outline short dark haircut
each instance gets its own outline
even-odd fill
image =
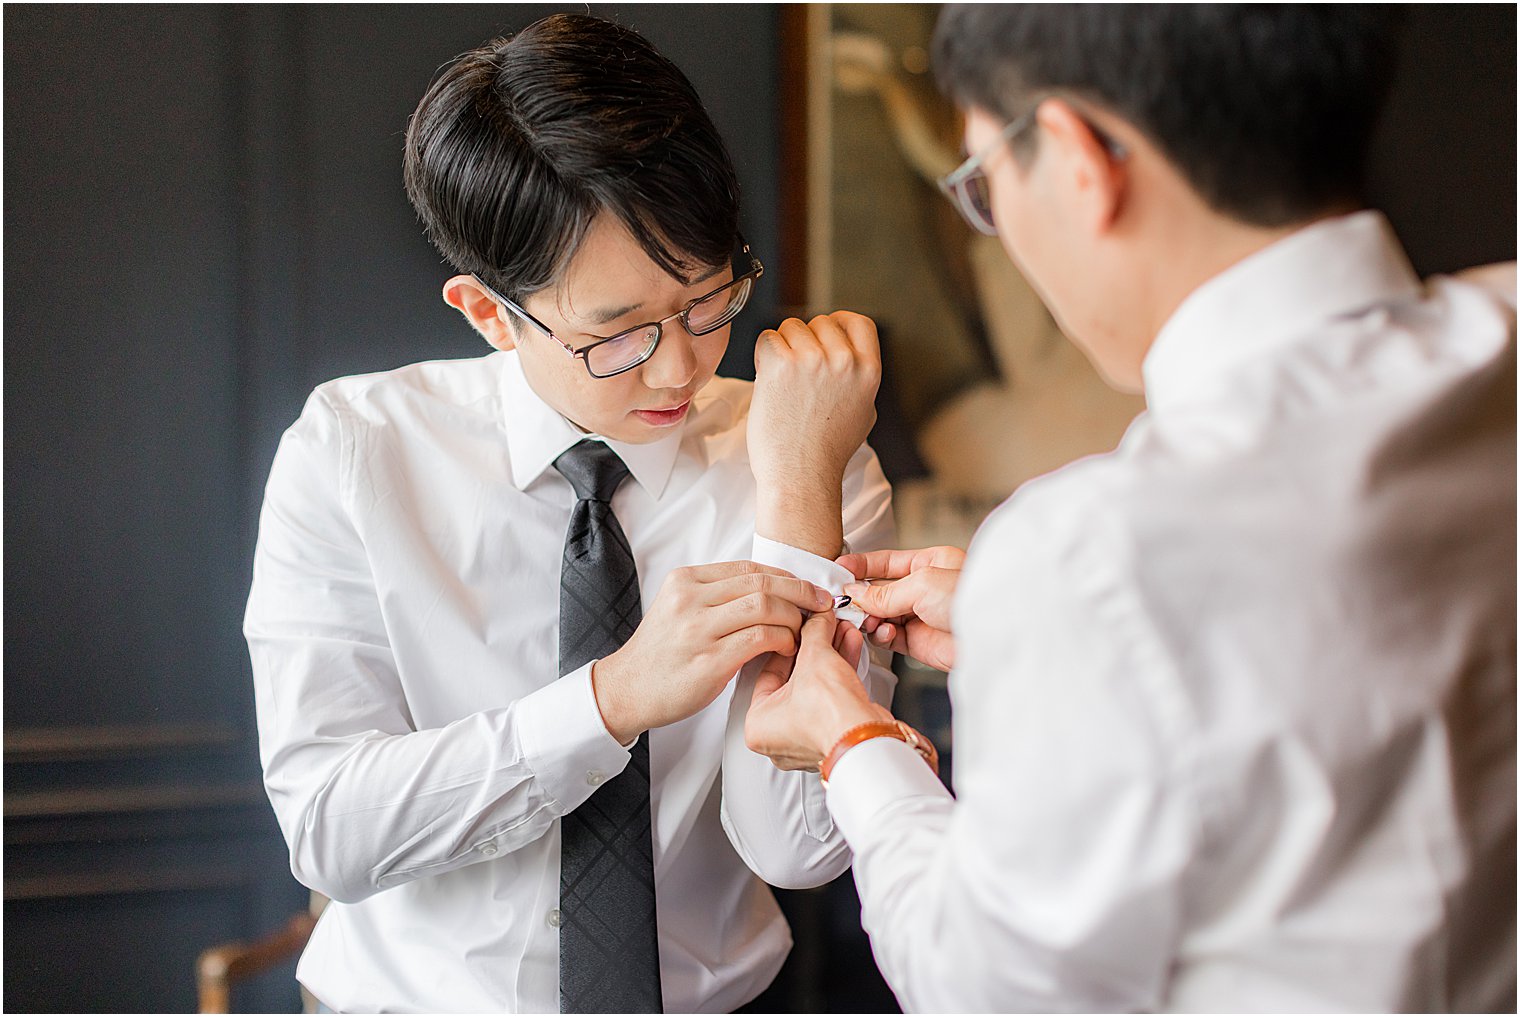
[[[404,175],[407,193],[433,243],[458,272],[473,273],[516,301],[556,283],[599,213],[615,215],[661,269],[684,282],[731,259],[738,232],[739,187],[729,154],[687,77],[639,34],[615,23],[584,15],[562,13],[461,55],[439,73],[411,118],[405,138]]]
[[[1391,87],[1402,15],[1373,5],[986,5],[951,5],[941,17],[934,42],[934,61],[942,89],[962,107],[979,107],[1010,122],[1044,95],[1067,95],[1117,114],[1156,144],[1214,210],[1254,225],[1280,226],[1310,218],[1345,203],[1362,203],[1364,166],[1376,120]]]

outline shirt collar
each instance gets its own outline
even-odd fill
[[[1144,361],[1143,374],[1148,407],[1158,409],[1179,401],[1242,362],[1299,339],[1320,324],[1421,292],[1420,282],[1386,218],[1377,211],[1363,211],[1314,223],[1251,255],[1203,284],[1186,298],[1159,332]]]
[[[632,477],[656,499],[662,495],[680,451],[685,422],[672,435],[652,443],[629,443],[583,432],[539,397],[525,378],[516,350],[501,353],[502,414],[514,485],[520,490],[525,489],[547,470],[558,456],[583,439],[590,438],[603,441],[616,452],[628,467]]]

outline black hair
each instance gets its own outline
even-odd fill
[[[739,187],[730,156],[692,86],[682,72],[632,29],[586,15],[561,13],[466,53],[441,70],[412,116],[405,137],[404,177],[407,193],[433,243],[458,272],[476,274],[510,299],[519,300],[557,282],[598,214],[615,214],[658,267],[684,283],[731,259],[738,233]]]
[[[948,6],[935,30],[934,59],[941,88],[962,107],[976,106],[1010,121],[1046,95],[1066,95],[1116,113],[1154,143],[1214,210],[1254,225],[1281,226],[1304,220],[1348,202],[1361,204],[1364,168],[1375,122],[1391,87],[1402,15],[1376,5],[1083,5],[989,4]]]

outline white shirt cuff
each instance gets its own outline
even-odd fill
[[[783,569],[828,591],[836,597],[840,595],[845,584],[855,582],[855,576],[836,562],[780,542],[755,534],[751,558],[758,563]],[[863,623],[865,616],[863,611],[852,605],[836,611],[837,617],[858,627]]]
[[[920,755],[906,743],[895,738],[881,737],[866,740],[848,750],[833,767],[826,791],[828,807],[845,839],[852,844],[861,843],[871,833],[879,815],[895,803],[922,796],[945,798],[949,793]]]
[[[608,732],[596,703],[590,675],[594,661],[519,700],[516,707],[525,760],[562,813],[572,811],[593,794],[601,784],[625,769],[630,753]]]

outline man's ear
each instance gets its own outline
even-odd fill
[[[1115,153],[1089,121],[1062,99],[1050,98],[1042,102],[1036,115],[1041,134],[1040,145],[1049,145],[1064,171],[1062,182],[1070,187],[1075,206],[1095,233],[1107,233],[1124,208],[1129,178],[1128,167],[1124,156]]]
[[[514,349],[516,344],[515,328],[507,311],[471,275],[458,275],[448,280],[443,286],[443,300],[462,313],[478,333],[492,346],[503,351]]]

